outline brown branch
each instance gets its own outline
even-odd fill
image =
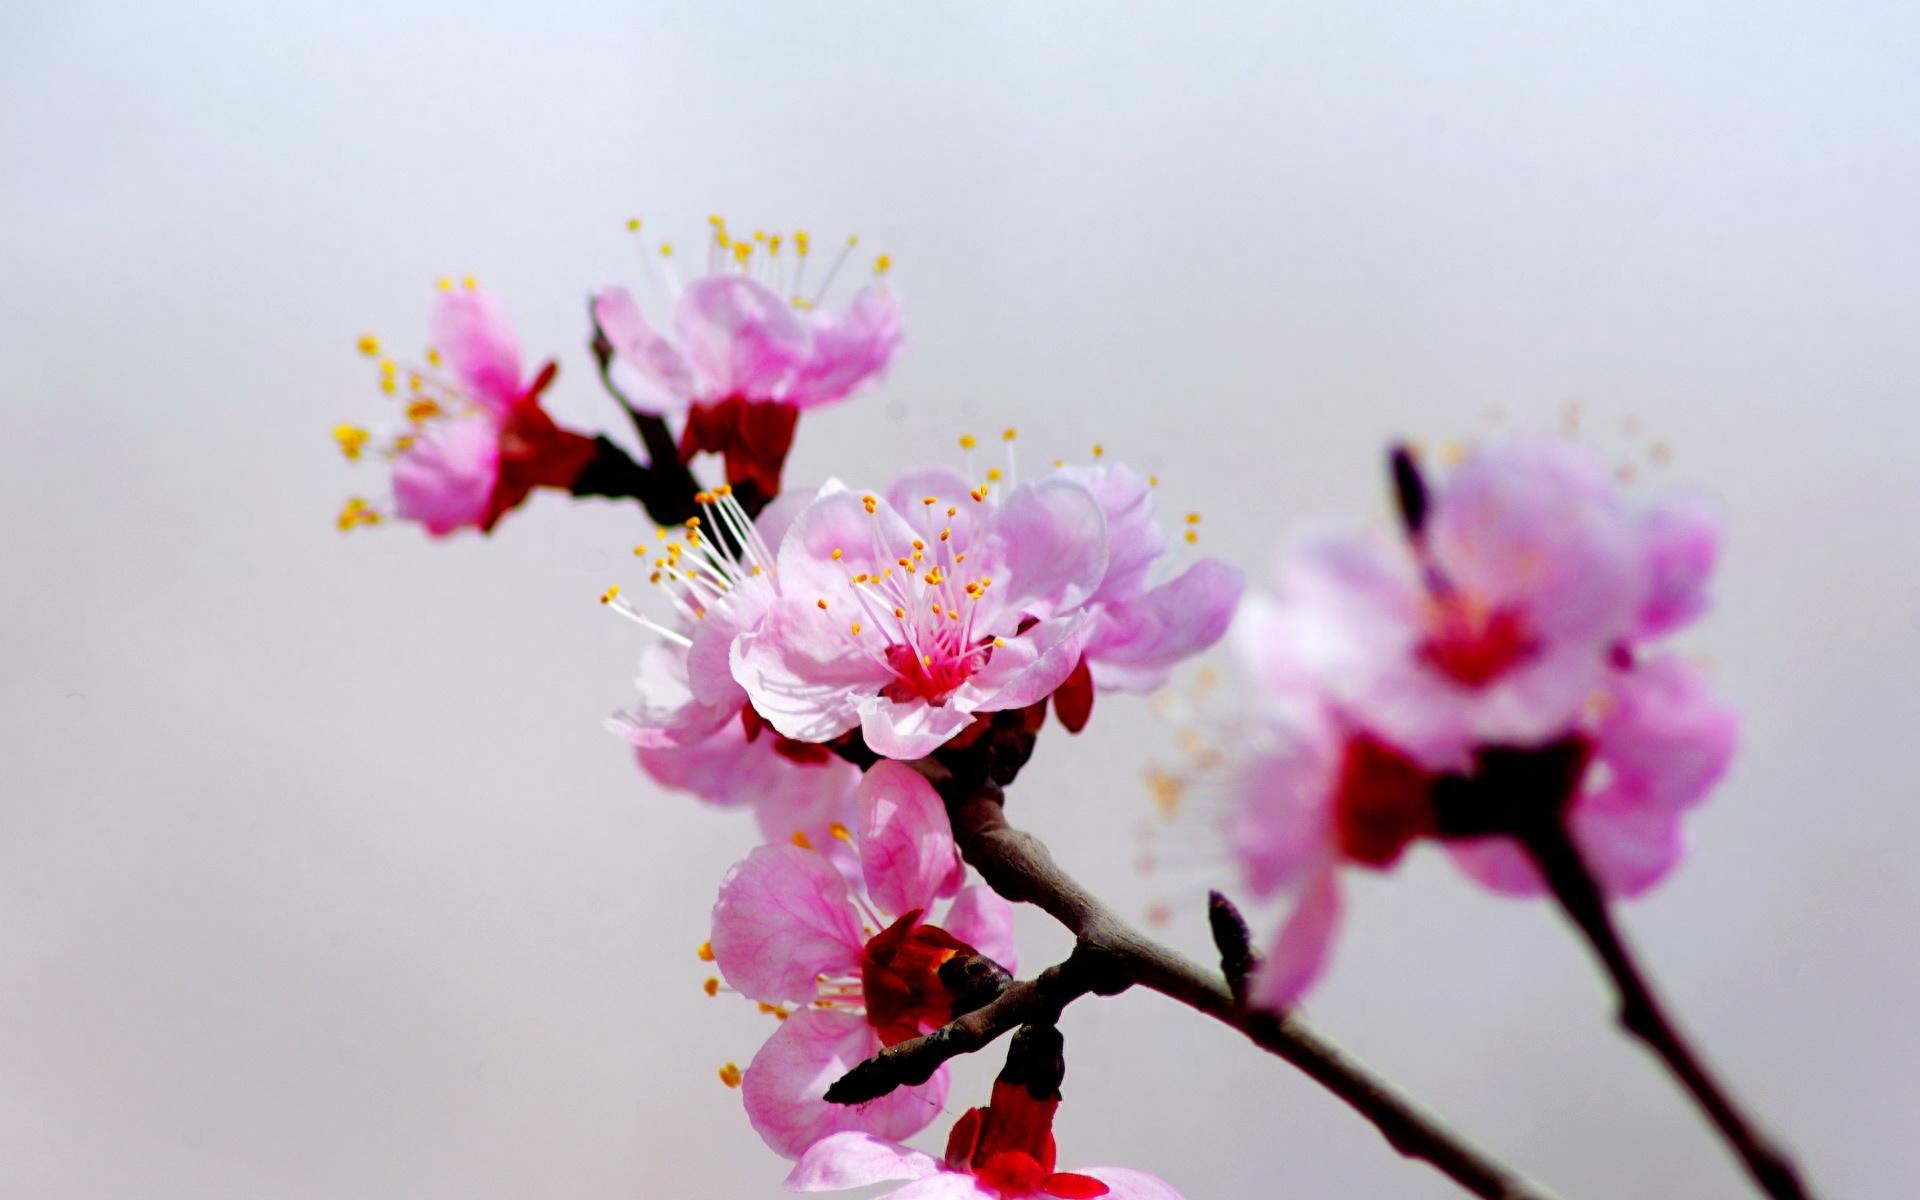
[[[1530,821],[1520,841],[1547,880],[1565,914],[1587,940],[1610,977],[1618,996],[1620,1025],[1648,1046],[1662,1061],[1715,1126],[1762,1192],[1776,1200],[1810,1200],[1811,1195],[1793,1160],[1744,1113],[1691,1047],[1667,1013],[1619,932],[1601,890],[1557,815],[1553,820]]]
[[[1032,981],[1013,985],[994,1001],[928,1036],[896,1046],[853,1071],[834,1086],[871,1099],[891,1089],[879,1086],[895,1075],[903,1083],[911,1072],[922,1080],[946,1059],[975,1050],[1023,1022],[1056,1018],[1065,1003],[1089,992],[1113,993],[1134,983],[1167,996],[1240,1031],[1256,1045],[1299,1068],[1371,1122],[1400,1154],[1426,1162],[1482,1200],[1552,1200],[1551,1194],[1488,1156],[1291,1014],[1277,1015],[1244,1008],[1222,977],[1138,932],[1061,870],[1041,841],[1005,822],[1000,788],[989,781],[958,789],[951,779],[936,781],[945,785],[954,835],[967,862],[1005,899],[1036,905],[1077,935],[1074,955]]]

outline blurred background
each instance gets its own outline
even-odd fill
[[[756,1141],[716,1068],[748,1059],[771,1026],[746,1003],[700,993],[707,906],[750,827],[649,787],[600,720],[626,701],[639,640],[593,601],[632,574],[638,512],[543,494],[489,539],[334,531],[338,502],[379,482],[339,461],[328,430],[385,412],[357,335],[420,344],[434,279],[470,273],[505,297],[530,352],[562,361],[551,407],[568,424],[618,428],[583,351],[586,292],[643,275],[626,223],[696,245],[710,213],[890,252],[910,332],[886,388],[805,422],[788,479],[877,478],[899,462],[955,460],[954,438],[1015,423],[1038,460],[1107,452],[1159,475],[1167,512],[1201,511],[1202,548],[1262,572],[1290,528],[1380,514],[1382,445],[1569,423],[1651,489],[1682,482],[1720,498],[1733,527],[1715,617],[1689,640],[1746,719],[1740,765],[1695,823],[1697,858],[1624,918],[1689,1028],[1831,1197],[1896,1196],[1919,1169],[1916,1001],[1920,563],[1915,562],[1920,378],[1920,15],[1910,4],[779,4],[145,5],[11,0],[0,8],[0,552],[0,1183],[8,1194],[53,1198],[775,1197],[786,1167]],[[1653,1063],[1614,1034],[1601,981],[1549,909],[1477,892],[1429,849],[1392,876],[1358,880],[1349,935],[1310,1016],[1477,1139],[1569,1197],[1735,1198],[1744,1182]],[[1074,1007],[1062,1164],[1125,1163],[1162,1174],[1194,1200],[1239,1196],[1444,1198],[1457,1194],[1296,1073],[1153,994]],[[1051,730],[1014,796],[1016,816],[1129,913],[1165,906],[1167,938],[1203,949],[1203,887],[1230,880],[1224,858],[1163,853],[1178,868],[1142,876],[1143,768],[1173,742],[1146,700],[1107,697],[1077,743]],[[1023,950],[1036,967],[1066,948],[1044,921],[1026,923]],[[984,1098],[987,1060],[962,1071],[953,1111]]]

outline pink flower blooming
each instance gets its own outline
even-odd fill
[[[1684,849],[1681,820],[1723,774],[1732,755],[1736,719],[1713,700],[1699,673],[1673,654],[1645,658],[1639,646],[1699,615],[1717,546],[1717,528],[1695,508],[1670,507],[1634,512],[1593,462],[1567,445],[1522,442],[1475,454],[1434,497],[1407,496],[1409,553],[1398,558],[1385,542],[1323,542],[1306,548],[1282,567],[1277,600],[1246,605],[1238,636],[1269,725],[1266,742],[1238,767],[1231,839],[1253,891],[1294,897],[1254,989],[1261,1004],[1290,1004],[1322,971],[1341,914],[1336,870],[1343,865],[1389,868],[1416,838],[1441,837],[1469,876],[1504,893],[1538,893],[1545,882],[1510,836],[1464,836],[1447,828],[1434,798],[1442,776],[1472,776],[1484,753],[1572,745],[1577,769],[1570,796],[1541,796],[1542,805],[1562,804],[1568,830],[1605,891],[1625,897],[1647,890],[1676,865]]]
[[[1106,526],[1099,504],[1085,487],[1055,474],[1014,488],[998,503],[954,472],[928,471],[907,474],[883,497],[829,485],[794,522],[779,552],[780,593],[758,625],[735,639],[732,670],[760,715],[786,738],[825,743],[857,727],[873,753],[904,760],[921,758],[968,729],[976,714],[1027,707],[1043,701],[1074,671],[1095,628],[1087,605],[1107,570]]]
[[[724,454],[729,484],[755,487],[762,498],[778,494],[781,466],[791,445],[798,412],[842,400],[886,368],[901,338],[900,304],[882,279],[858,291],[842,313],[816,307],[846,256],[843,252],[811,299],[803,290],[809,245],[806,234],[795,234],[791,258],[781,258],[782,238],[732,241],[717,219],[709,272],[678,288],[671,338],[653,328],[630,291],[615,286],[601,290],[595,302],[595,320],[615,351],[614,380],[637,410],[656,415],[686,413],[681,449],[684,457],[703,451]],[[876,262],[876,277],[886,272],[885,256]]]
[[[803,1192],[835,1191],[900,1180],[905,1186],[881,1194],[877,1200],[1024,1200],[1031,1197],[1078,1200],[1107,1196],[1111,1200],[1181,1200],[1178,1194],[1162,1180],[1142,1172],[1117,1167],[1091,1167],[1069,1172],[1055,1171],[1055,1147],[1050,1125],[1060,1098],[1035,1099],[1019,1085],[1002,1079],[995,1082],[989,1107],[969,1109],[952,1129],[944,1161],[864,1132],[840,1132],[819,1141],[803,1155],[787,1177],[787,1188]]]
[[[504,514],[522,503],[536,486],[569,489],[596,455],[593,439],[559,428],[540,406],[540,397],[557,372],[551,361],[530,379],[523,376],[519,343],[498,299],[481,289],[443,284],[432,309],[429,365],[406,370],[409,396],[406,413],[410,428],[381,449],[393,461],[393,513],[400,518],[420,523],[431,535],[442,536],[467,527],[490,532]],[[359,457],[372,436],[364,429],[342,425],[334,434],[350,460]],[[341,528],[378,521],[379,509],[356,499],[341,516]],[[391,359],[381,359],[382,389],[397,395],[401,368]],[[377,356],[379,345],[370,338],[362,340],[362,349]]]
[[[1166,549],[1166,536],[1154,513],[1152,481],[1117,463],[1061,467],[1055,474],[1085,487],[1102,507],[1107,533],[1109,566],[1087,604],[1093,621],[1080,666],[1054,695],[1055,713],[1075,733],[1086,724],[1096,688],[1129,692],[1149,692],[1165,684],[1175,664],[1214,645],[1226,633],[1243,590],[1243,576],[1239,570],[1211,557],[1198,560],[1172,579],[1150,587],[1147,580]]]
[[[823,1097],[829,1085],[880,1049],[930,1031],[952,1020],[961,982],[948,964],[982,954],[1010,971],[1015,968],[1011,905],[979,885],[963,887],[964,870],[950,833],[945,808],[927,780],[906,766],[883,762],[869,770],[856,792],[857,829],[836,831],[858,854],[857,881],[825,853],[795,845],[761,846],[733,868],[723,883],[714,909],[711,945],[716,964],[730,987],[763,1004],[801,1006],[784,1019],[747,1068],[742,1085],[749,1121],[771,1148],[793,1158],[830,1133],[857,1129],[897,1139],[913,1135],[939,1114],[948,1085],[944,1066],[928,1081],[858,1107],[829,1104]],[[938,925],[926,921],[938,899],[953,899]]]

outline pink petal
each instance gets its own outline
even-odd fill
[[[1323,871],[1338,857],[1331,814],[1342,746],[1330,726],[1301,723],[1281,734],[1282,745],[1250,755],[1228,782],[1232,804],[1228,820],[1229,844],[1254,895],[1263,896],[1297,885],[1310,874]]]
[[[811,605],[820,597],[839,604],[844,616],[834,609],[833,627],[843,633],[860,612],[849,581],[856,574],[877,575],[895,566],[895,559],[910,552],[915,530],[883,499],[876,498],[875,512],[867,513],[863,494],[851,491],[837,481],[830,481],[804,510],[793,520],[778,548],[778,567],[783,590]]]
[[[937,922],[940,927],[1011,972],[1018,971],[1018,957],[1014,931],[1014,909],[1011,903],[984,885],[974,884],[961,888],[943,918]]]
[[[688,654],[680,647],[662,641],[650,644],[642,653],[639,672],[634,683],[639,696],[634,707],[611,718],[608,728],[641,750],[673,750],[705,741],[724,725],[737,722],[740,709],[739,697],[717,704],[706,704],[695,697],[687,682]]]
[[[460,528],[480,526],[484,522],[499,473],[499,430],[490,418],[477,414],[437,422],[394,462],[392,485],[399,517],[420,523],[434,536],[443,536]]]
[[[1433,559],[1454,585],[1493,608],[1511,608],[1520,613],[1530,634],[1551,642],[1580,642],[1600,653],[1632,630],[1649,588],[1641,539],[1610,475],[1589,451],[1561,440],[1537,439],[1508,442],[1476,453],[1449,479],[1436,499],[1428,535]]]
[[[1057,474],[1086,488],[1102,508],[1106,524],[1109,553],[1108,568],[1091,601],[1110,604],[1128,599],[1142,591],[1151,566],[1165,550],[1166,535],[1154,515],[1151,486],[1146,478],[1121,465],[1105,463],[1087,466],[1069,466],[1058,469]]]
[[[963,880],[965,869],[953,839],[944,803],[927,780],[915,770],[896,762],[882,761],[868,770],[855,795],[858,818],[857,841],[867,892],[883,913],[897,916],[915,910],[926,912],[938,898],[955,894]]]
[[[523,392],[523,379],[520,346],[500,300],[485,290],[464,288],[438,291],[430,317],[430,340],[451,371],[477,401],[497,416],[503,416]]]
[[[1004,1194],[967,1174],[943,1170],[940,1174],[910,1183],[895,1191],[878,1196],[874,1200],[1005,1200]]]
[[[1571,816],[1573,837],[1588,867],[1608,895],[1628,898],[1642,894],[1664,879],[1685,857],[1687,842],[1680,812],[1595,797],[1581,801]]]
[[[751,400],[782,399],[790,376],[810,351],[811,339],[807,327],[790,304],[760,282],[739,275],[719,274],[695,279],[682,291],[676,314],[676,328],[683,351],[704,382],[703,398],[714,399],[736,396]]]
[[[1244,577],[1238,569],[1211,558],[1198,561],[1171,581],[1135,597],[1106,605],[1100,612],[1086,654],[1095,682],[1104,688],[1147,692],[1164,684],[1173,665],[1218,643],[1229,628],[1244,586]]]
[[[1166,1182],[1152,1175],[1132,1169],[1110,1167],[1075,1168],[1074,1173],[1089,1176],[1106,1184],[1109,1190],[1104,1200],[1182,1200],[1181,1196]]]
[[[1009,578],[993,582],[1006,606],[1042,619],[1083,604],[1098,587],[1108,568],[1107,537],[1104,514],[1088,489],[1057,474],[1015,487],[990,517],[985,538]]]
[[[875,1101],[858,1106],[831,1104],[824,1099],[826,1089],[853,1067],[881,1050],[881,1041],[862,1015],[804,1007],[782,1022],[754,1058],[743,1078],[742,1093],[750,1123],[770,1148],[787,1157],[800,1157],[824,1137],[847,1130],[864,1131],[888,1140],[902,1140],[922,1130],[941,1114],[949,1078],[943,1066],[924,1084],[899,1089]]]
[[[1670,503],[1647,511],[1641,518],[1641,531],[1649,564],[1650,590],[1639,617],[1639,637],[1650,638],[1670,633],[1692,622],[1708,605],[1707,585],[1718,558],[1721,535],[1720,520],[1704,503],[1693,503]]]
[[[762,846],[732,868],[723,882],[713,912],[712,945],[717,965],[729,984],[750,998],[767,1003],[808,1002],[818,994],[817,977],[855,973],[865,941],[859,917],[842,874],[821,854],[790,845]]]
[[[771,763],[780,761],[770,747],[748,742],[736,715],[724,721],[705,738],[680,746],[638,746],[636,756],[641,769],[661,787],[691,794],[703,801],[723,808],[752,803],[770,783]],[[785,841],[790,831],[767,840]],[[615,732],[630,736],[626,729],[616,728]]]
[[[973,714],[952,704],[934,705],[917,698],[897,702],[882,695],[872,694],[859,697],[855,702],[864,741],[875,754],[904,762],[923,758],[956,736],[972,723]]]
[[[789,842],[795,833],[803,834],[812,844],[830,852],[837,843],[833,827],[849,828],[855,819],[854,796],[861,775],[856,767],[836,757],[822,763],[795,763],[778,754],[772,747],[772,739],[763,736],[754,746],[774,764],[755,799],[756,817],[763,836],[770,842]]]
[[[1737,740],[1738,717],[1715,700],[1702,673],[1676,655],[1664,655],[1616,675],[1608,709],[1595,734],[1598,754],[1612,778],[1603,795],[1667,811],[1689,807],[1702,800],[1730,766]]]
[[[615,384],[636,410],[657,415],[680,411],[697,393],[697,383],[690,365],[671,341],[654,330],[630,292],[621,287],[607,287],[596,297],[594,307],[596,320],[616,354],[612,369]]]
[[[858,649],[837,615],[818,611],[810,601],[797,601],[790,592],[787,600],[774,604],[757,627],[735,638],[729,655],[733,676],[744,688],[756,710],[783,736],[807,742],[826,742],[859,725],[863,717],[855,702],[878,691],[891,677]]]
[[[1259,966],[1252,981],[1250,1001],[1257,1006],[1276,1009],[1292,1005],[1320,976],[1330,955],[1332,939],[1340,924],[1341,906],[1335,870],[1328,869],[1308,885],[1280,929],[1265,961]]]
[[[1043,621],[997,648],[986,667],[971,681],[980,691],[993,690],[977,704],[978,711],[996,711],[1026,707],[1050,696],[1073,672],[1095,627],[1089,613],[1083,612],[1073,616]]]
[[[930,543],[938,541],[941,530],[952,529],[951,545],[965,553],[978,539],[981,524],[991,511],[987,506],[973,500],[969,494],[976,485],[958,472],[938,467],[913,470],[897,477],[886,493],[887,504],[912,528],[915,535]],[[927,497],[934,497],[934,505],[925,504]],[[947,515],[950,508],[958,510],[951,516]],[[968,567],[974,565],[970,553]]]
[[[688,682],[694,695],[705,703],[739,706],[745,694],[732,674],[731,657],[732,644],[741,633],[757,624],[773,601],[774,593],[770,579],[764,575],[740,579],[721,597],[708,604],[702,617],[692,623],[692,643],[686,654]]]
[[[1513,839],[1503,836],[1478,838],[1447,843],[1446,850],[1456,866],[1473,881],[1498,894],[1519,897],[1540,896],[1547,892],[1546,883],[1530,858]]]
[[[928,1155],[860,1131],[846,1131],[826,1136],[805,1152],[785,1180],[785,1186],[791,1191],[823,1191],[844,1190],[888,1181],[921,1179],[937,1174],[943,1169],[939,1161]]]
[[[812,334],[812,352],[799,367],[785,398],[803,410],[843,399],[863,383],[884,372],[901,339],[901,320],[898,299],[884,283],[877,283],[861,289],[843,315],[817,310],[806,315]]]

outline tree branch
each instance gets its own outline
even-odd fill
[[[1663,1062],[1714,1125],[1763,1193],[1775,1200],[1810,1200],[1811,1195],[1791,1158],[1744,1113],[1691,1047],[1667,1013],[1619,932],[1601,890],[1557,814],[1552,819],[1531,822],[1519,840],[1543,874],[1567,917],[1587,940],[1613,982],[1619,1001],[1619,1021],[1625,1030],[1648,1046]]]
[[[1223,978],[1137,931],[1061,870],[1040,840],[1006,823],[1000,788],[990,781],[956,789],[954,780],[943,780],[954,834],[966,861],[1004,898],[1038,906],[1076,935],[1076,949],[1067,961],[1029,982],[1015,983],[989,1004],[924,1037],[892,1047],[837,1081],[828,1098],[843,1102],[876,1098],[902,1083],[925,1080],[942,1061],[978,1049],[1019,1024],[1056,1019],[1064,1005],[1090,992],[1112,995],[1134,983],[1172,998],[1241,1032],[1256,1045],[1299,1068],[1371,1122],[1400,1154],[1424,1161],[1482,1200],[1553,1200],[1551,1194],[1488,1156],[1291,1014],[1277,1015],[1244,1008]]]

